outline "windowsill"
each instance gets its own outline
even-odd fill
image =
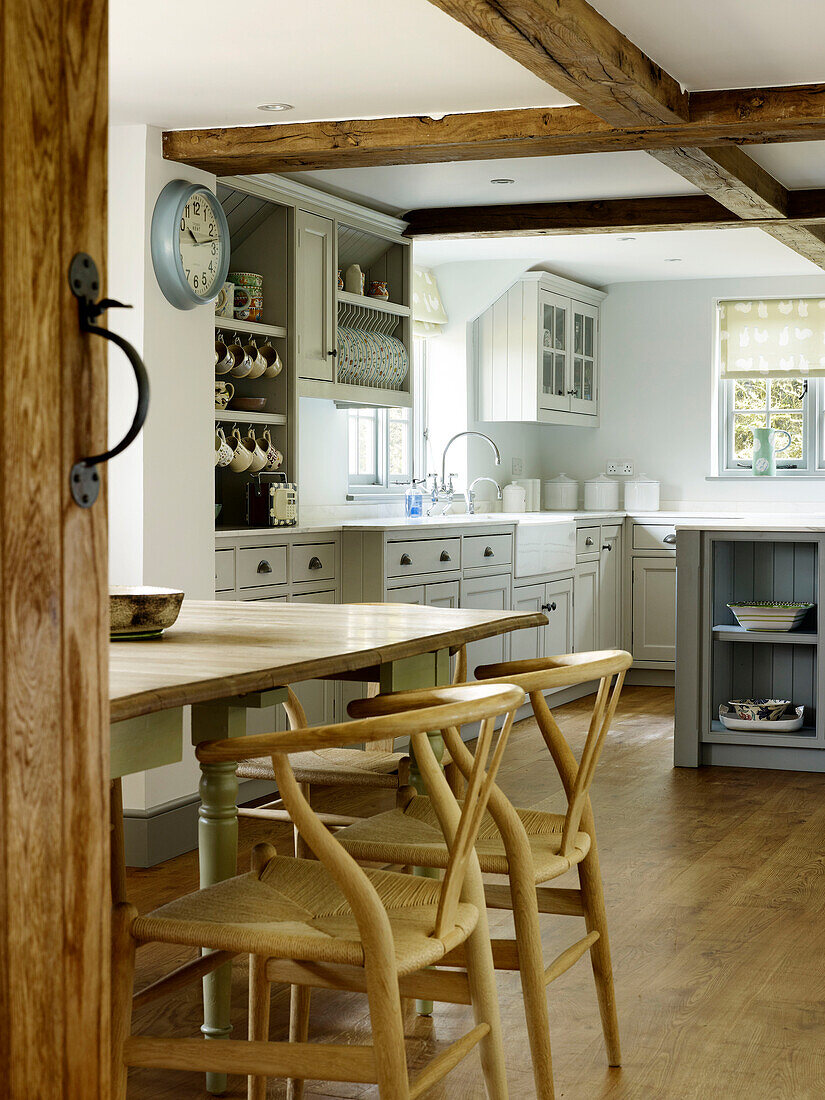
[[[346,496],[347,503],[377,503],[403,501],[405,496],[405,490],[379,488],[371,489],[367,487],[353,487],[348,492]]]
[[[740,473],[734,473],[730,472],[719,475],[709,475],[705,476],[705,481],[737,481],[741,480],[754,481],[812,481],[825,480],[825,471],[783,471],[771,476],[755,475],[749,470],[744,470]]]

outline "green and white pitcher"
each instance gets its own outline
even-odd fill
[[[773,476],[776,472],[775,458],[777,454],[786,450],[792,442],[791,434],[787,430],[762,427],[752,429],[753,443],[752,471],[755,476]],[[788,438],[784,446],[776,448],[774,444],[777,435],[783,435]]]

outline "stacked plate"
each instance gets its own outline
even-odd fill
[[[356,328],[338,327],[338,379],[340,383],[399,390],[409,370],[409,359],[407,349],[401,341],[393,337]]]
[[[755,601],[748,603],[732,603],[726,604],[744,629],[755,631],[773,631],[782,632],[792,630],[799,626],[806,614],[814,605],[810,603],[796,602]]]

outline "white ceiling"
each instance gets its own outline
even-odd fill
[[[825,3],[821,0],[695,0],[691,4],[681,0],[588,0],[606,18],[685,87],[692,90],[795,84],[822,81],[825,77],[823,51],[825,36]]]
[[[813,141],[748,147],[745,151],[789,188],[825,187],[825,141]]]
[[[414,245],[414,261],[428,267],[453,262],[524,259],[527,266],[543,266],[563,276],[598,286],[624,282],[749,277],[766,275],[785,276],[822,274],[822,270],[757,229],[682,231],[639,234],[631,241],[616,234],[444,241],[417,241]],[[682,262],[666,262],[677,256]]]
[[[112,123],[147,123],[169,129],[272,122],[458,112],[511,107],[570,104],[567,98],[424,0],[249,0],[237,6],[224,0],[110,0],[110,106]],[[258,104],[285,101],[296,107],[287,116],[258,112]]]
[[[450,205],[460,206],[508,203],[637,197],[698,193],[698,189],[643,152],[618,152],[607,154],[589,154],[570,156],[344,169],[292,174],[292,178],[345,196],[378,203],[396,213],[416,208]],[[512,185],[493,185],[490,180],[501,177],[513,178]]]

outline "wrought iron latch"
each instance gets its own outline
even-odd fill
[[[100,285],[97,267],[91,256],[83,252],[75,254],[70,264],[68,276],[71,290],[78,302],[79,327],[82,332],[100,336],[121,348],[133,369],[138,392],[136,409],[132,423],[125,435],[116,446],[100,454],[80,459],[70,470],[70,486],[73,499],[82,508],[90,508],[98,498],[101,478],[96,468],[124,451],[135,440],[146,420],[149,402],[149,381],[145,365],[135,348],[120,335],[95,324],[100,315],[111,308],[133,308],[118,301],[106,298],[97,301]]]

